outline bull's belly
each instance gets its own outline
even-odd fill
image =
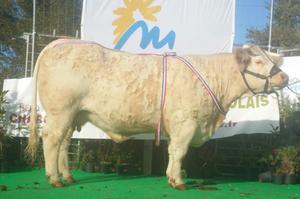
[[[116,135],[129,136],[139,134],[150,133],[154,133],[155,131],[155,127],[156,125],[153,119],[150,120],[145,117],[146,118],[119,117],[113,117],[111,113],[110,116],[112,117],[105,117],[105,115],[104,115],[92,113],[86,115],[86,121],[90,122],[105,132],[111,137],[110,135]]]

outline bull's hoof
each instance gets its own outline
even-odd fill
[[[179,184],[181,185],[177,185],[176,184],[175,189],[180,190],[187,190],[187,186],[184,184]]]
[[[68,183],[74,183],[77,181],[71,176],[64,178],[64,181]]]
[[[172,178],[168,177],[168,182],[169,186],[174,187],[175,187],[175,180]]]
[[[187,178],[187,174],[185,170],[181,170],[181,177],[183,178]]]
[[[59,188],[64,187],[64,184],[59,181],[57,181],[50,184],[55,188]]]

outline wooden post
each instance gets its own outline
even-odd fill
[[[143,174],[146,175],[151,175],[152,171],[152,158],[153,144],[153,140],[145,140],[144,143],[144,154],[143,159],[144,157],[143,162]]]

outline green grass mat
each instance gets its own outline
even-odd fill
[[[208,199],[233,199],[237,198],[258,199],[300,199],[300,185],[277,185],[269,183],[264,183],[236,180],[223,180],[213,179],[205,180],[206,183],[211,185],[203,185],[203,179],[185,179],[188,185],[189,189],[185,191],[181,191],[175,190],[169,187],[164,176],[152,176],[148,177],[144,176],[119,176],[116,174],[111,174],[89,173],[81,171],[75,171],[73,172],[77,182],[73,184],[68,184],[63,188],[53,188],[48,184],[43,169],[36,169],[34,170],[17,172],[13,173],[0,173],[0,187],[1,185],[0,196],[1,199],[13,199],[17,198],[24,199],[75,199],[79,198],[86,199],[113,199],[117,198],[124,199],[172,199],[176,198],[181,199],[191,199],[195,198]]]

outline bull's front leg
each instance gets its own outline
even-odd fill
[[[184,183],[182,179],[182,175],[181,168],[182,162],[188,150],[189,146],[190,143],[193,137],[196,130],[196,122],[192,119],[187,119],[185,121],[171,125],[172,127],[169,129],[173,132],[170,132],[170,143],[168,148],[169,156],[169,162],[166,174],[167,174],[168,179],[168,183],[173,187],[180,190],[184,190],[186,189],[186,185]]]

